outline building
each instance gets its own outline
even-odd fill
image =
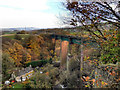
[[[25,80],[30,78],[34,72],[33,67],[32,69],[31,64],[29,67],[23,68],[23,69],[18,71],[16,74],[15,80],[18,82],[25,81]]]

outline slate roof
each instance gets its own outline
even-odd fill
[[[30,71],[34,69],[31,67],[27,67],[23,70],[21,70],[17,72],[17,76],[20,76],[25,74],[26,73],[30,72]]]

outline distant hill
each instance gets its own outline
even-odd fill
[[[79,26],[75,27],[65,27],[51,28],[41,28],[29,27],[25,27],[13,28],[0,28],[0,31],[2,29],[2,31],[19,31],[23,30],[27,31],[40,30],[42,31],[47,30],[62,30],[69,31],[73,31],[73,28],[76,32],[76,30],[80,30],[84,28],[83,26]],[[98,23],[100,24],[96,24],[99,25],[101,28],[101,24],[103,27],[105,25],[106,28],[106,25],[108,29],[110,24],[106,23]]]
[[[28,27],[21,27],[19,28],[2,28],[2,31],[15,31],[15,30],[19,31],[23,30],[27,31],[39,29],[40,28]]]

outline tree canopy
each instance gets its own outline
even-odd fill
[[[64,17],[64,21],[63,22],[67,24],[75,26],[79,26],[81,25],[85,27],[87,31],[88,31],[94,35],[99,38],[101,38],[105,40],[107,40],[107,39],[104,35],[102,31],[98,26],[98,24],[107,22],[116,26],[118,27],[116,28],[120,28],[120,11],[118,10],[120,7],[120,2],[118,1],[113,1],[115,2],[111,1],[107,2],[108,1],[104,2],[97,2],[95,1],[93,2],[81,0],[66,0],[66,3],[63,3],[64,7],[65,5],[66,11],[67,9],[70,13],[69,12],[70,17],[68,18],[69,17]],[[100,34],[96,34],[95,32],[96,31]],[[116,7],[114,8],[113,6],[112,8],[112,4]],[[93,28],[94,26],[94,30]]]

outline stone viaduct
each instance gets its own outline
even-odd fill
[[[67,59],[68,52],[70,48],[70,45],[73,44],[77,44],[78,45],[78,49],[79,51],[79,46],[80,46],[86,43],[91,43],[89,44],[93,46],[93,47],[97,45],[95,41],[91,40],[89,40],[86,38],[74,36],[63,35],[59,35],[53,34],[51,35],[52,39],[52,44],[53,42],[54,46],[56,45],[56,41],[59,40],[60,40],[60,65],[61,67],[65,66]],[[82,55],[81,58],[82,60],[83,56],[82,51],[81,54]]]

